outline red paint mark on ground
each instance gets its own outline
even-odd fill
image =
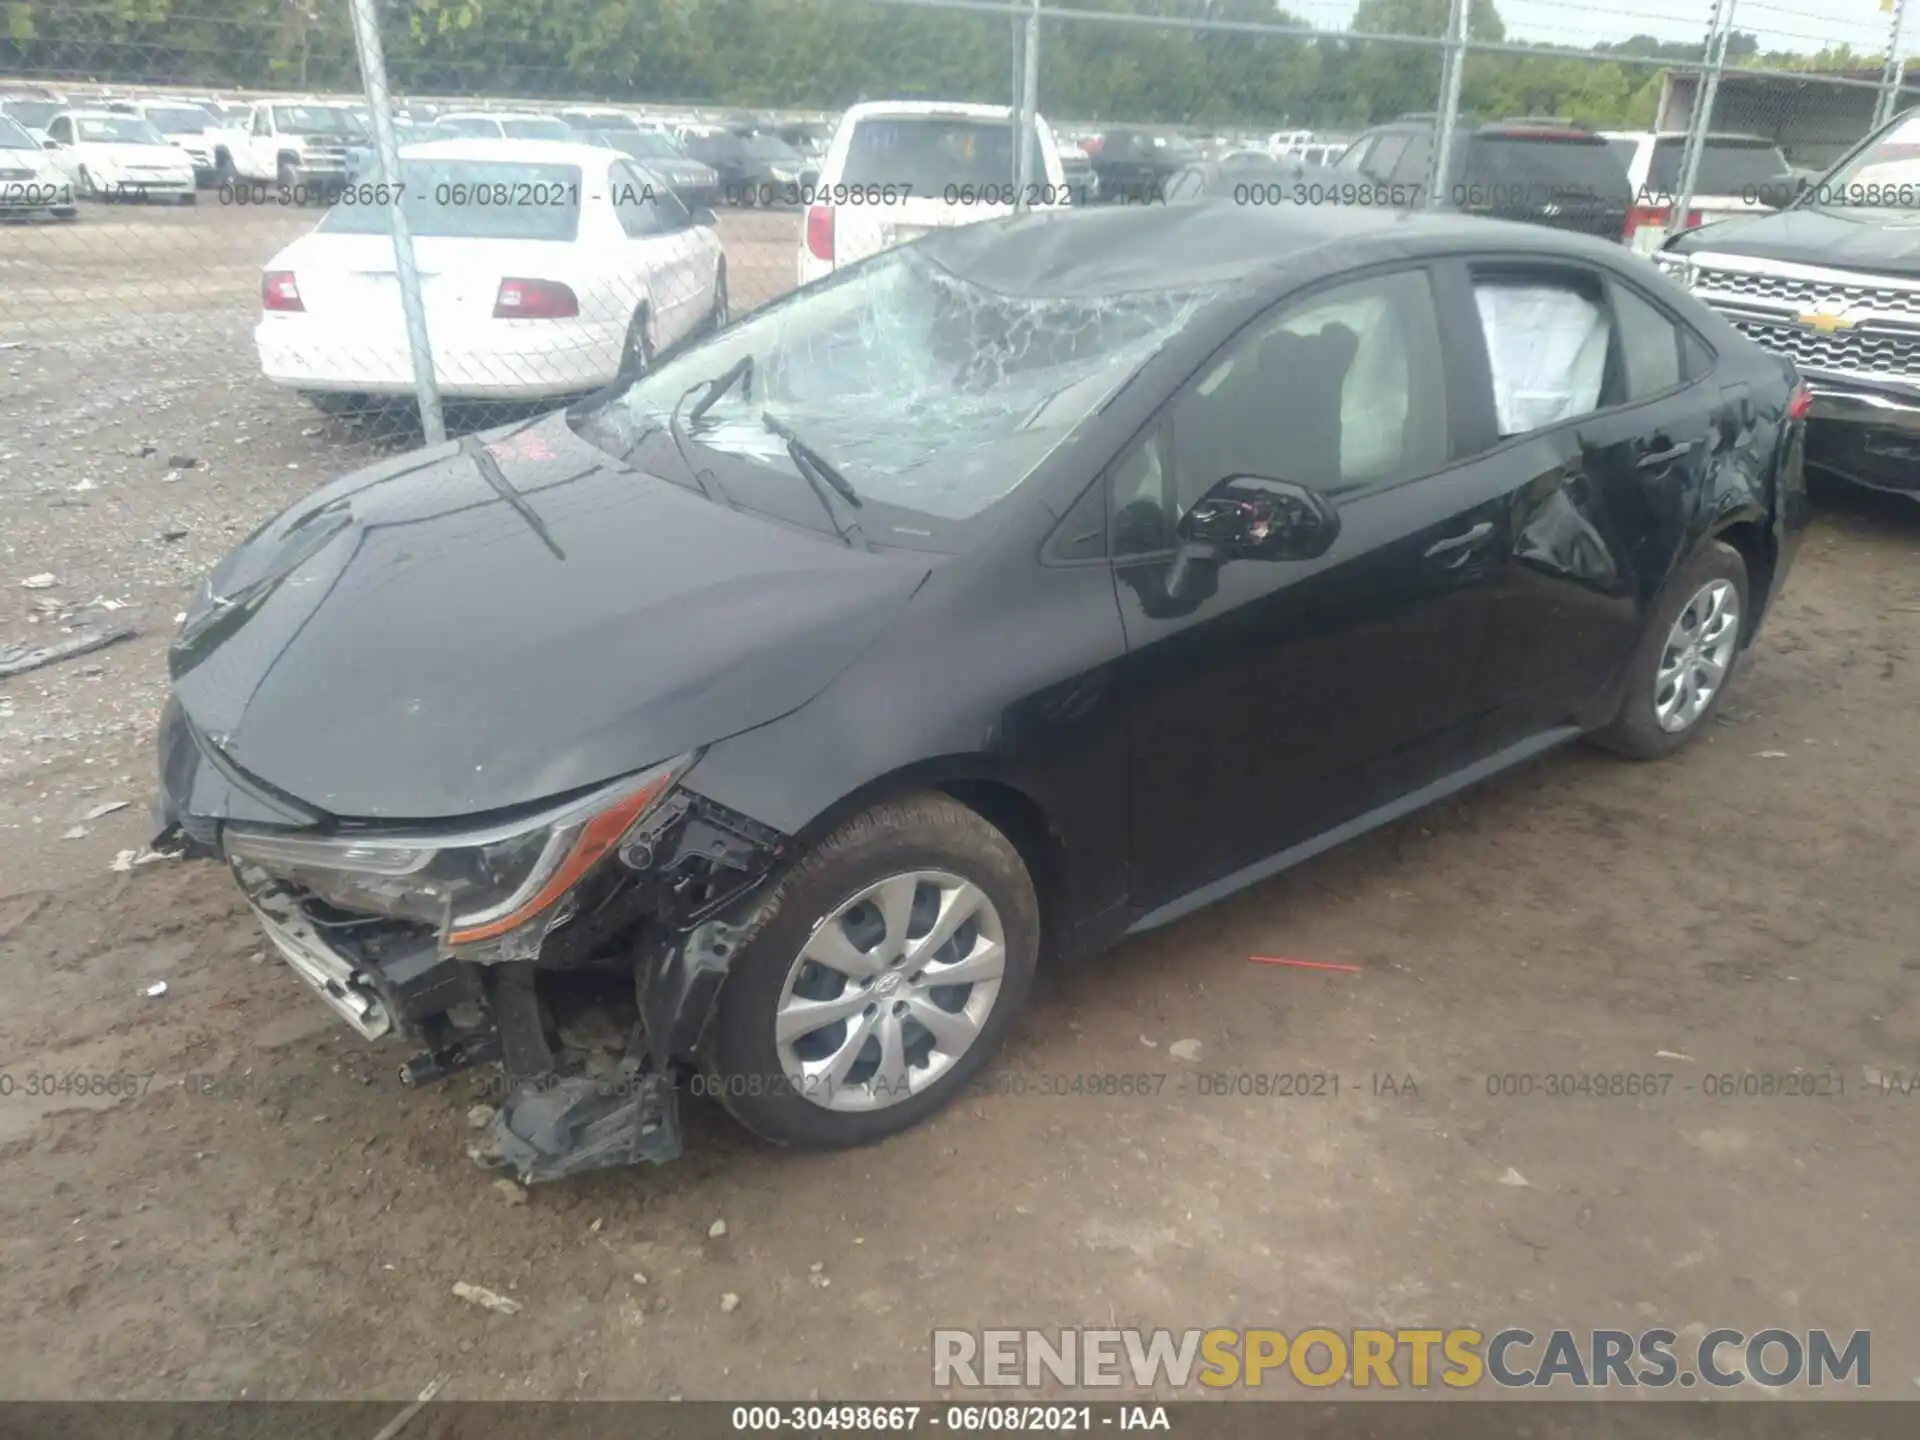
[[[1254,963],[1350,973],[1362,973],[1362,967],[1358,966],[1331,962],[1322,962],[1276,957],[1254,955],[1248,957],[1250,963]]]

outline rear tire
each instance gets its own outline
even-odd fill
[[[1670,582],[1654,609],[1631,660],[1621,707],[1611,722],[1592,737],[1596,743],[1629,759],[1648,760],[1670,756],[1699,734],[1719,707],[1740,655],[1751,612],[1747,567],[1741,554],[1722,541],[1710,541]],[[1702,631],[1716,625],[1731,626],[1722,643],[1701,646]],[[1711,677],[1711,691],[1700,700],[1700,689]],[[1697,648],[1704,659],[1697,665],[1691,657]]]
[[[730,305],[725,258],[721,258],[717,270],[713,302],[707,325],[708,334],[720,334],[730,322]]]
[[[651,371],[655,356],[655,348],[649,332],[647,308],[643,305],[634,312],[624,340],[619,368],[616,374],[616,383],[632,384]]]
[[[1013,844],[976,812],[943,795],[928,793],[882,804],[847,821],[798,862],[765,901],[723,983],[716,1019],[701,1058],[709,1088],[747,1129],[775,1143],[828,1149],[870,1143],[918,1124],[954,1099],[991,1057],[1027,996],[1036,964],[1040,932],[1039,906],[1030,876]],[[838,954],[874,968],[863,979],[808,958]],[[844,1003],[845,1015],[808,1024],[795,1008]],[[937,948],[922,951],[938,915],[962,917]],[[888,886],[905,895],[890,919],[866,893]],[[980,979],[943,985],[936,977],[949,967]],[[891,1046],[902,1081],[884,1081]],[[837,1080],[824,1080],[836,1056],[848,1057]]]

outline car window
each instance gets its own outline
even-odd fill
[[[1390,178],[1397,162],[1408,146],[1412,138],[1407,132],[1390,132],[1379,137],[1362,167],[1365,173],[1372,177],[1384,180]]]
[[[572,130],[567,124],[559,120],[542,117],[521,117],[499,121],[503,135],[510,138],[564,140],[571,138]]]
[[[1448,459],[1444,357],[1431,285],[1424,271],[1405,271],[1336,285],[1294,302],[1241,337],[1169,408],[1161,424],[1115,468],[1111,481],[1116,554],[1165,550],[1181,516],[1218,482],[1232,475],[1255,475],[1307,485],[1337,499],[1441,469]]]
[[[1458,181],[1476,188],[1487,187],[1497,194],[1529,194],[1581,201],[1624,201],[1631,193],[1625,165],[1606,142],[1582,132],[1524,131],[1480,133],[1466,137],[1459,153]]]
[[[636,238],[663,234],[667,228],[657,202],[660,191],[651,180],[635,171],[628,163],[621,161],[613,164],[609,169],[610,195],[616,216],[627,236]]]
[[[1411,137],[1409,142],[1404,148],[1388,179],[1395,185],[1408,185],[1423,184],[1426,180],[1432,157],[1432,140],[1429,134],[1418,134]]]
[[[268,121],[268,113],[265,109],[255,113],[252,124],[252,133],[256,136],[263,136],[270,133],[270,127]]]
[[[1710,137],[1703,146],[1693,189],[1695,195],[1732,196],[1784,188],[1791,179],[1790,166],[1778,146],[1761,138]],[[1684,137],[1662,137],[1655,145],[1647,182],[1649,188],[1661,193],[1677,193],[1680,183],[1685,144]]]
[[[1615,138],[1607,141],[1608,147],[1620,162],[1623,168],[1631,172],[1639,146],[1639,142],[1629,138]]]
[[[403,209],[413,237],[572,241],[578,233],[582,173],[576,166],[483,160],[407,158],[402,160]],[[363,187],[327,213],[317,229],[327,233],[384,234],[391,230],[391,207],[376,196],[376,187]]]
[[[59,112],[60,107],[53,102],[27,99],[9,99],[0,103],[0,110],[26,128],[44,128]]]
[[[1618,330],[1627,400],[1644,399],[1678,387],[1686,373],[1683,331],[1655,306],[1624,285],[1613,289],[1614,320]]]
[[[81,141],[99,143],[161,145],[166,143],[158,132],[144,120],[134,116],[104,116],[82,118],[76,123]]]
[[[60,117],[51,122],[49,130],[49,138],[63,144],[70,143],[71,139],[71,121],[65,117]]]
[[[1363,137],[1355,142],[1346,149],[1335,163],[1335,168],[1344,171],[1359,171],[1363,170],[1372,152],[1377,137]]]
[[[929,116],[877,116],[857,121],[850,135],[840,183],[851,186],[911,186],[913,195],[939,197],[958,187],[1007,184],[1014,176],[1013,127],[1009,121],[981,118]],[[1043,181],[1046,173],[1037,127],[1029,136],[1031,175]]]
[[[1475,294],[1491,368],[1498,430],[1502,438],[1546,428],[1602,409],[1613,400],[1605,394],[1612,327],[1599,286],[1587,276],[1511,275],[1475,275]]]

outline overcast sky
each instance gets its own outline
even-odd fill
[[[1711,13],[1711,0],[1528,0],[1494,0],[1510,39],[1583,48],[1644,33],[1668,41],[1703,42]],[[1758,35],[1762,49],[1814,53],[1824,45],[1843,43],[1879,56],[1884,50],[1892,15],[1880,12],[1878,0],[1735,0],[1734,28]],[[1351,0],[1281,0],[1285,7],[1322,27],[1347,28],[1355,10]],[[1920,3],[1910,0],[1903,47],[1910,56],[1920,52]]]

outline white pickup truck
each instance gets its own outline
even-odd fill
[[[212,136],[215,169],[223,186],[243,182],[273,185],[287,192],[283,199],[294,202],[309,198],[328,204],[346,180],[349,149],[365,142],[366,129],[348,107],[312,101],[290,102],[259,102]]]

